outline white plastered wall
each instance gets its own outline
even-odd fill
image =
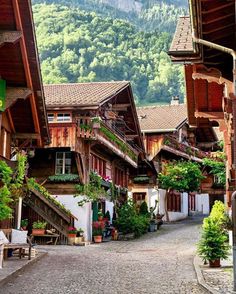
[[[85,203],[82,207],[77,205],[79,200],[80,202],[83,198],[83,196],[80,196],[74,197],[74,195],[59,195],[55,196],[51,195],[57,200],[61,203],[68,209],[72,212],[71,213],[79,220],[75,220],[75,226],[78,230],[78,228],[82,228],[84,230],[84,234],[85,240],[90,241],[92,238],[92,214],[91,203]]]
[[[210,211],[209,202],[209,194],[205,193],[207,194],[196,194],[196,199],[195,197],[196,205],[196,209],[195,209],[197,214],[199,214],[208,215]]]

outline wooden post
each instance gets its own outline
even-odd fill
[[[3,265],[3,256],[4,248],[4,244],[0,244],[0,269],[2,269]]]

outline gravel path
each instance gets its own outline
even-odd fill
[[[154,233],[150,233],[135,241],[122,241],[102,243],[101,245],[92,245],[85,247],[55,246],[43,246],[49,251],[48,255],[28,269],[20,276],[0,289],[0,294],[30,294],[34,293],[41,294],[109,294],[137,294],[141,293],[152,294],[207,294],[207,292],[197,284],[196,277],[192,263],[195,249],[195,245],[199,234],[199,222],[190,220],[183,222],[162,226],[161,230]]]

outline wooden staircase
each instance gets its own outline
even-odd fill
[[[31,187],[29,195],[24,198],[23,202],[28,206],[47,222],[52,227],[57,230],[60,235],[60,239],[62,243],[67,243],[67,239],[68,227],[70,226],[74,226],[74,216],[66,212],[48,199],[38,191],[34,189],[33,190]]]

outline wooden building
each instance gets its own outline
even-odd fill
[[[89,240],[91,236],[91,225],[90,221],[91,211],[91,203],[87,203],[79,208],[78,203],[83,197],[79,196],[74,199],[75,183],[88,184],[91,172],[95,172],[102,177],[104,187],[109,190],[111,180],[118,191],[118,201],[126,200],[130,173],[137,168],[139,156],[143,153],[143,144],[131,87],[129,82],[104,82],[100,83],[88,83],[49,85],[44,86],[51,140],[51,144],[45,149],[37,150],[35,157],[30,160],[31,176],[36,177],[40,182],[44,182],[44,186],[78,218],[76,226],[84,229]],[[113,203],[105,199],[99,204],[104,214],[108,209],[112,218],[113,212]]]
[[[203,1],[189,0],[190,12],[190,16],[181,17],[178,23],[176,31],[169,53],[171,55],[173,62],[184,63],[185,71],[186,91],[188,110],[188,119],[191,126],[206,128],[217,125],[224,134],[225,149],[227,157],[227,180],[226,184],[227,202],[230,207],[230,195],[236,188],[235,176],[236,150],[235,130],[236,126],[236,110],[235,97],[236,93],[235,80],[235,51],[236,47],[235,32],[235,1]]]
[[[134,201],[141,203],[141,201],[146,200],[149,206],[153,207],[157,198],[159,201],[159,211],[164,212],[164,199],[165,191],[158,188],[158,183],[155,182],[155,175],[162,171],[163,165],[169,161],[178,160],[189,160],[197,162],[201,164],[203,159],[207,156],[207,152],[215,150],[217,146],[218,139],[215,130],[211,127],[203,129],[190,127],[188,123],[187,114],[187,108],[186,104],[180,104],[177,97],[173,97],[170,105],[165,105],[138,107],[137,110],[144,142],[145,149],[148,162],[151,163],[155,170],[154,174],[152,169],[146,165],[146,175],[141,173],[139,168],[138,173],[133,179],[132,189]],[[174,192],[167,200],[167,206],[170,213],[170,220],[175,220],[186,217],[190,213],[209,213],[209,195],[204,191],[207,195],[192,193],[188,195]]]
[[[35,37],[34,25],[32,16],[31,1],[27,0],[22,1],[14,0],[4,0],[0,2],[0,160],[5,160],[14,170],[14,155],[19,151],[23,150],[28,154],[33,155],[35,148],[40,148],[49,143],[49,133],[44,96]],[[31,227],[34,220],[46,220],[48,223],[48,228],[54,227],[60,232],[63,228],[57,224],[63,224],[64,236],[67,232],[68,225],[73,224],[73,218],[56,204],[58,203],[47,198],[33,189],[23,197],[18,197],[18,201],[13,212],[13,218],[0,222],[0,228],[20,228],[21,218],[28,218],[30,227]],[[23,216],[21,215],[22,211],[22,202],[23,204]],[[24,214],[27,208],[27,215]]]
[[[17,1],[5,0],[0,2],[0,103],[0,155],[10,160],[14,153],[14,149],[41,147],[49,141],[45,104],[41,80],[38,56],[35,41],[35,36],[30,1]]]

